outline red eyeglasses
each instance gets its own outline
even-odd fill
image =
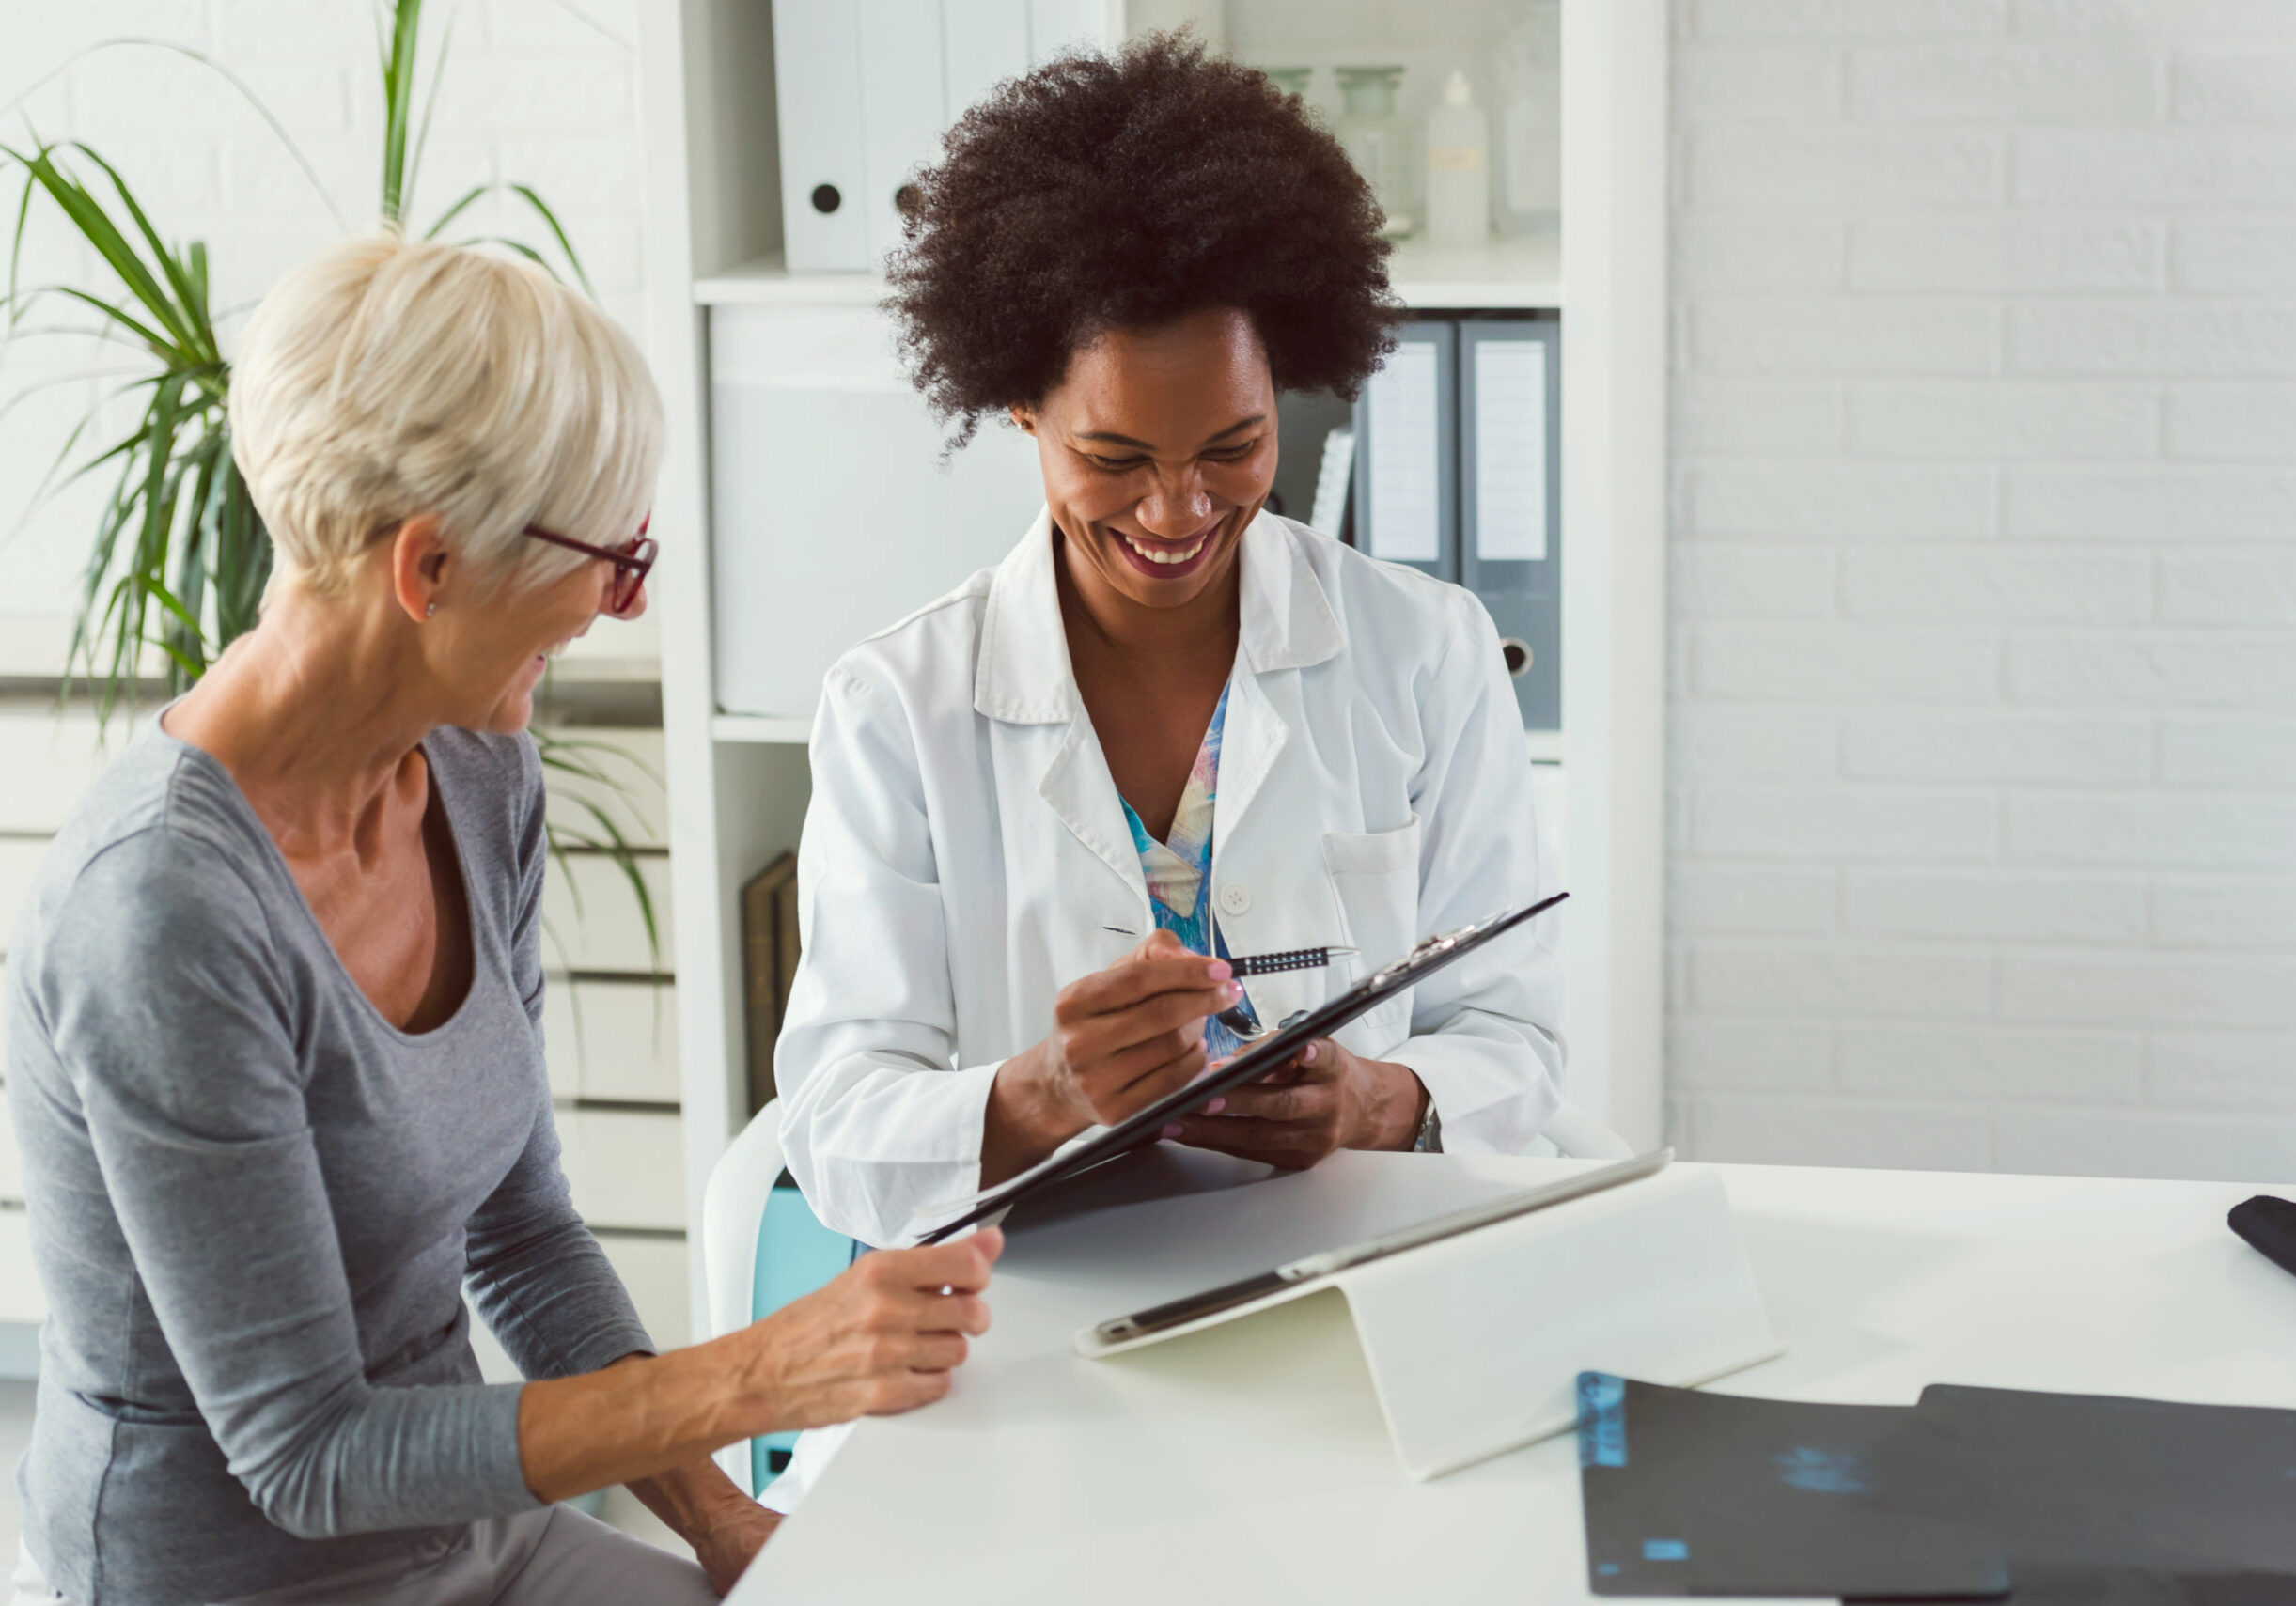
[[[637,600],[658,554],[658,545],[646,536],[651,522],[649,513],[635,537],[618,548],[608,549],[577,540],[537,526],[527,526],[523,535],[611,563],[616,570],[608,594],[607,612],[617,616],[627,613]]]

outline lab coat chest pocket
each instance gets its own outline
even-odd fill
[[[1421,822],[1415,815],[1402,828],[1378,833],[1327,833],[1323,839],[1323,860],[1348,934],[1344,941],[1357,948],[1351,982],[1401,957],[1417,943],[1417,897]],[[1392,1049],[1408,1036],[1412,996],[1408,990],[1382,1004],[1338,1034],[1339,1040],[1353,1052],[1375,1057]]]

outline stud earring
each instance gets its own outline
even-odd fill
[[[425,617],[428,618],[435,616],[437,609],[436,600],[430,601],[426,608]]]

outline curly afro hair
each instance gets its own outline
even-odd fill
[[[1101,329],[1151,327],[1209,307],[1238,307],[1253,320],[1279,389],[1335,391],[1350,400],[1393,342],[1401,306],[1389,289],[1381,209],[1336,141],[1259,70],[1210,55],[1191,35],[1157,34],[1132,42],[1117,55],[1070,55],[1002,85],[947,133],[942,162],[919,174],[906,208],[903,245],[889,263],[890,308],[915,382],[962,445],[984,415],[1038,402],[1061,381],[1073,347]]]

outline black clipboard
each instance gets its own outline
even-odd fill
[[[924,1234],[918,1242],[930,1245],[1003,1214],[1049,1188],[1157,1136],[1176,1116],[1195,1112],[1213,1098],[1276,1069],[1309,1041],[1327,1036],[1429,975],[1567,899],[1566,891],[1423,942],[1406,955],[1242,1052],[1226,1066],[1159,1100],[1086,1142],[1061,1151],[1025,1172],[961,1205],[961,1213]]]

